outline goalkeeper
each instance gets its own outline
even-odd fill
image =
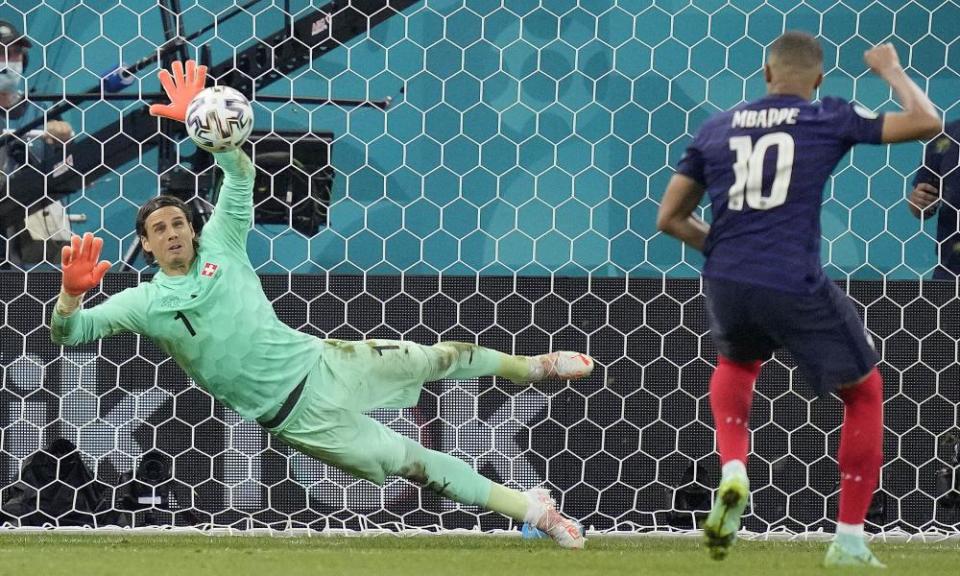
[[[99,260],[103,241],[88,233],[62,250],[62,289],[51,318],[52,340],[63,345],[78,345],[122,332],[133,332],[153,339],[200,386],[244,418],[259,422],[267,431],[302,452],[363,479],[382,485],[388,475],[399,475],[457,502],[482,507],[537,526],[564,548],[581,548],[585,542],[577,524],[559,513],[547,489],[519,492],[484,478],[459,458],[427,449],[363,413],[378,408],[401,408],[416,405],[423,382],[447,378],[468,379],[492,374],[519,383],[551,379],[575,379],[591,374],[593,362],[587,355],[559,351],[534,357],[512,356],[470,344],[450,342],[427,346],[402,341],[376,340],[357,342],[323,340],[290,328],[278,319],[245,252],[246,237],[252,222],[255,167],[243,151],[235,150],[214,155],[225,176],[216,208],[199,239],[192,228],[189,207],[174,197],[161,195],[140,207],[135,227],[148,262],[160,268],[151,281],[126,289],[87,311],[80,308],[84,293],[98,286],[110,264]],[[190,61],[172,64],[173,75],[161,70],[159,79],[172,103],[150,107],[150,114],[183,121],[188,104],[204,86],[206,69]]]

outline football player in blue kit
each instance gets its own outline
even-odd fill
[[[836,393],[845,405],[839,452],[840,498],[836,536],[826,554],[825,565],[883,566],[866,545],[863,526],[883,461],[883,382],[877,367],[878,356],[852,303],[825,275],[820,262],[822,193],[831,172],[853,145],[892,143],[934,137],[941,129],[941,118],[930,100],[906,74],[891,43],[873,47],[863,56],[869,68],[891,86],[903,110],[879,115],[843,99],[831,97],[811,101],[823,78],[823,50],[813,35],[788,31],[771,44],[764,67],[767,96],[714,115],[704,122],[679,163],[661,202],[657,227],[706,255],[702,276],[711,331],[718,350],[717,365],[710,382],[710,399],[723,473],[713,507],[702,527],[713,559],[724,559],[735,538],[750,494],[746,466],[749,443],[748,419],[755,381],[763,363],[779,347],[790,351],[807,383],[820,395]],[[709,225],[694,214],[705,192],[711,201],[712,221]]]
[[[960,214],[960,119],[945,124],[943,133],[926,145],[923,164],[917,171],[913,182],[914,187],[909,197],[908,207],[915,217],[924,219],[937,214],[936,250],[939,262],[932,275],[933,280],[944,280],[956,282],[960,274],[960,226],[958,222]]]

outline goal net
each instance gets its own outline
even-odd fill
[[[908,72],[950,117],[960,83],[960,7],[955,2],[785,1],[440,1],[82,2],[4,2],[0,17],[31,38],[22,118],[8,112],[4,150],[19,150],[23,160],[4,165],[5,191],[0,203],[6,251],[0,272],[0,520],[4,526],[175,526],[289,529],[515,529],[504,517],[451,503],[398,478],[379,488],[299,454],[216,403],[148,339],[125,334],[83,347],[62,349],[50,343],[49,317],[59,289],[57,243],[67,229],[104,237],[106,258],[118,263],[88,306],[149,278],[133,226],[137,207],[161,188],[207,207],[215,195],[214,170],[176,128],[146,116],[145,106],[159,99],[155,70],[171,57],[194,56],[210,64],[214,80],[253,93],[261,177],[248,251],[281,320],[321,337],[467,341],[523,355],[565,348],[589,352],[600,365],[587,381],[538,389],[501,386],[492,378],[429,383],[416,409],[376,412],[376,417],[429,447],[457,455],[491,479],[517,488],[550,487],[563,511],[597,531],[636,532],[690,530],[707,509],[719,475],[706,387],[717,354],[709,335],[698,273],[703,258],[655,230],[655,213],[667,181],[692,134],[709,114],[763,94],[763,50],[786,28],[816,32],[826,52],[824,91],[876,109],[893,109],[890,91],[863,65],[862,52],[873,43],[893,41]],[[890,147],[858,147],[838,168],[824,193],[823,258],[829,273],[851,295],[881,353],[885,390],[885,466],[868,518],[869,530],[957,534],[960,523],[959,302],[956,283],[927,281],[936,262],[935,224],[913,218],[904,199],[924,152],[920,143]],[[838,491],[836,455],[843,406],[834,398],[814,399],[787,354],[777,354],[761,372],[752,411],[751,503],[743,527],[756,533],[833,531]],[[43,145],[43,114],[70,122],[77,135],[63,147]]]

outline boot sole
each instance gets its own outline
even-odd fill
[[[715,560],[722,560],[726,558],[737,536],[737,529],[730,532],[724,533],[723,528],[730,513],[743,502],[749,496],[746,492],[739,490],[740,486],[732,485],[721,490],[719,495],[720,505],[719,511],[721,515],[713,522],[714,512],[709,515],[703,525],[704,535],[710,556]]]

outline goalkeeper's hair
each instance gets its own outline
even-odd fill
[[[194,214],[190,206],[178,197],[170,195],[160,195],[150,200],[140,207],[136,220],[136,231],[139,238],[143,238],[147,236],[146,225],[147,218],[156,210],[164,207],[175,207],[181,210],[189,223],[194,224]],[[156,265],[156,260],[153,253],[144,249],[143,252],[146,263],[151,266]],[[192,241],[195,255],[199,249],[199,235],[196,235]]]

